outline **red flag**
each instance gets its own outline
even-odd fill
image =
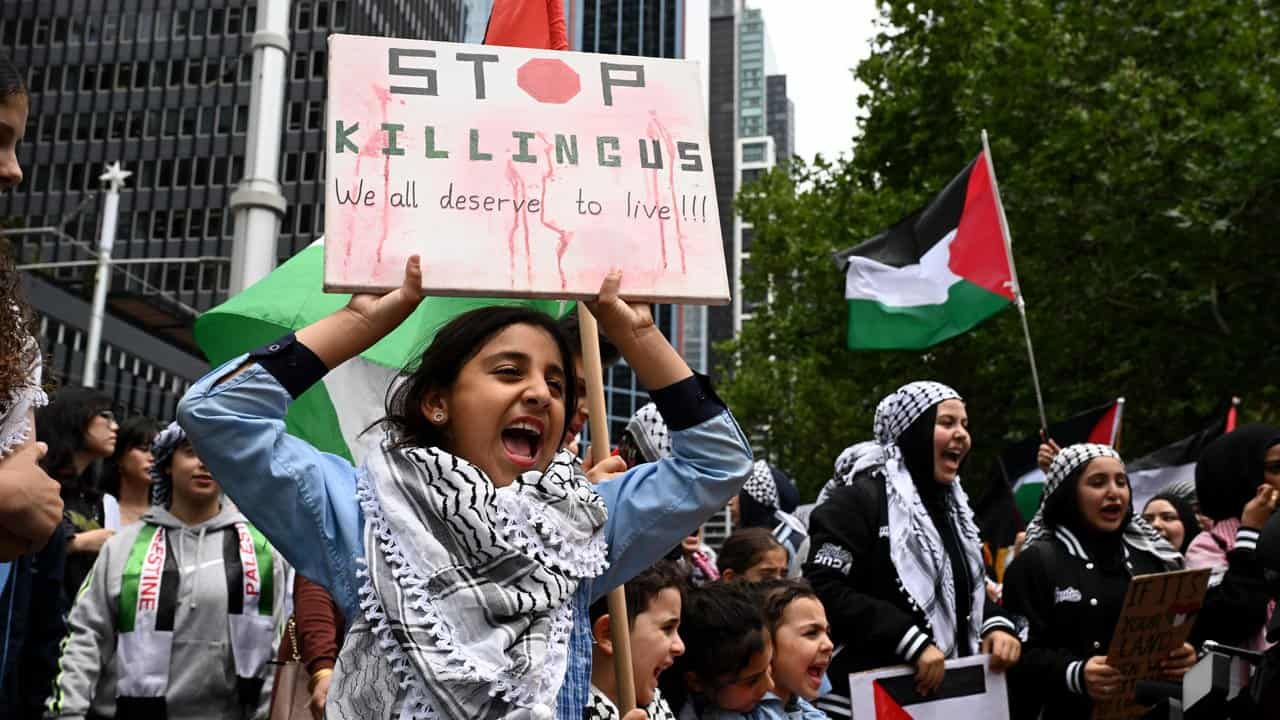
[[[563,0],[495,0],[484,38],[484,44],[540,49],[569,50]]]

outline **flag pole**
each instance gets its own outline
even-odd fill
[[[1113,420],[1109,444],[1113,449],[1119,450],[1119,442],[1122,429],[1122,421],[1125,403],[1126,401],[1124,397],[1118,397],[1116,401],[1116,412]]]
[[[603,387],[603,374],[597,322],[584,303],[578,302],[578,320],[581,339],[590,433],[590,449],[595,463],[604,462],[610,455],[610,445],[608,419]],[[624,585],[620,585],[608,593],[608,606],[618,697],[617,707],[621,716],[636,708],[636,703],[627,607]]]
[[[1015,305],[1020,318],[1027,350],[1035,395],[1042,433],[1047,433],[1048,426],[1035,356],[1023,297],[1019,283],[1011,245],[1011,238],[1005,213],[1001,199],[988,141],[987,133],[984,128],[981,132],[983,152],[998,212],[998,217],[1010,272]]]

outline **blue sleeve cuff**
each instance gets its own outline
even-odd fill
[[[323,378],[328,369],[315,353],[297,340],[293,332],[281,338],[249,353],[249,359],[254,360],[275,378],[289,393],[295,399]]]
[[[690,377],[649,393],[669,430],[676,431],[689,429],[717,416],[725,410],[726,406],[715,392],[708,377],[695,372]]]

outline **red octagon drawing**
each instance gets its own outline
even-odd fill
[[[568,102],[580,92],[581,87],[579,75],[563,61],[556,59],[531,59],[519,68],[517,74],[517,83],[529,96],[542,103],[561,104]]]

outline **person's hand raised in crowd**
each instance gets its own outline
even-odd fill
[[[1060,446],[1052,438],[1048,438],[1046,442],[1040,444],[1037,454],[1037,464],[1041,471],[1047,473],[1050,466],[1053,460],[1061,450]]]
[[[982,639],[981,646],[981,652],[991,656],[991,666],[993,670],[1002,671],[1012,667],[1017,664],[1021,653],[1021,643],[1013,634],[997,630],[991,632]]]
[[[1261,531],[1277,507],[1277,503],[1280,499],[1280,491],[1269,485],[1263,484],[1258,487],[1255,496],[1245,505],[1241,518],[1241,526]]]
[[[1185,674],[1197,663],[1197,657],[1194,647],[1186,642],[1179,647],[1174,649],[1160,665],[1160,675],[1162,679],[1170,681],[1180,681]]]
[[[583,462],[583,467],[588,479],[593,485],[622,474],[627,470],[626,462],[619,455],[612,455],[597,464],[594,460],[594,454],[589,450]]]
[[[24,554],[43,549],[62,519],[63,508],[59,483],[48,476],[38,464],[47,449],[44,443],[28,442],[0,461],[0,532],[0,561],[12,560]]]
[[[615,345],[621,346],[645,339],[646,335],[658,331],[654,322],[650,308],[647,303],[630,304],[618,297],[623,273],[619,270],[614,270],[608,274],[602,283],[599,294],[595,301],[587,302],[587,307],[596,318],[600,327]]]
[[[420,256],[412,255],[406,263],[405,273],[400,287],[380,295],[368,293],[353,294],[347,306],[350,311],[367,323],[371,331],[381,336],[390,333],[413,312],[425,296],[422,287],[422,273]]]
[[[1108,665],[1105,656],[1094,656],[1089,658],[1084,667],[1084,676],[1085,688],[1090,698],[1099,702],[1114,698],[1124,689],[1124,676],[1120,671]]]
[[[929,695],[941,685],[945,674],[945,655],[934,645],[930,644],[915,661],[916,673],[916,690],[921,695]]]
[[[78,533],[73,536],[68,546],[68,553],[98,553],[108,539],[114,535],[114,531],[106,528],[99,528]]]

